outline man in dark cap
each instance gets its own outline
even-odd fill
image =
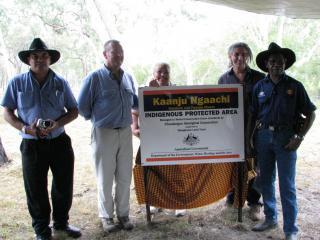
[[[30,71],[17,75],[11,80],[5,93],[1,104],[4,108],[4,117],[7,122],[15,128],[19,130],[22,137],[20,148],[22,156],[22,163],[24,183],[27,199],[28,208],[32,219],[32,225],[36,234],[36,239],[51,239],[52,234],[49,226],[51,209],[48,195],[47,184],[48,169],[50,168],[53,176],[51,193],[52,203],[52,208],[53,228],[57,234],[63,232],[71,237],[76,238],[81,236],[80,230],[68,224],[69,213],[72,203],[73,187],[74,155],[70,137],[65,133],[64,126],[78,117],[77,103],[66,80],[65,80],[50,69],[50,65],[58,61],[60,57],[60,53],[55,50],[49,49],[43,41],[39,38],[35,38],[31,44],[29,50],[19,52],[18,56],[20,60],[30,66]]]
[[[277,164],[280,195],[283,213],[283,229],[286,240],[293,240],[297,239],[298,228],[296,222],[298,208],[296,198],[295,176],[297,155],[296,151],[303,140],[305,135],[312,125],[315,118],[315,105],[311,102],[307,93],[303,85],[298,81],[285,74],[285,70],[292,66],[296,58],[294,52],[287,48],[282,48],[275,43],[270,43],[268,50],[258,53],[256,60],[257,66],[264,71],[268,73],[267,77],[256,84],[253,91],[252,109],[253,119],[257,124],[257,130],[255,138],[255,149],[257,153],[258,165],[260,169],[259,184],[263,197],[265,218],[264,222],[258,224],[251,230],[256,231],[263,231],[277,227],[277,213],[275,191],[276,166]],[[303,118],[303,124],[298,125],[300,118]]]

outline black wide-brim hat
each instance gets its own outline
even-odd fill
[[[29,65],[28,58],[29,57],[31,53],[39,51],[47,51],[51,58],[50,65],[54,64],[55,63],[59,60],[60,56],[60,52],[56,50],[50,49],[48,49],[48,48],[44,42],[39,38],[35,38],[32,42],[29,48],[29,50],[20,51],[18,54],[19,57],[21,61],[28,65]]]
[[[277,54],[279,53],[283,55],[286,60],[285,66],[285,70],[291,67],[296,60],[296,58],[295,54],[291,49],[287,48],[281,48],[280,46],[273,42],[271,42],[268,48],[268,50],[263,51],[258,54],[256,58],[256,63],[258,67],[262,70],[266,72],[268,72],[268,70],[266,66],[266,63],[268,59],[271,54]]]

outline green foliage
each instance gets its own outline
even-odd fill
[[[52,66],[55,71],[68,78],[72,85],[78,85],[83,78],[92,68],[96,67],[98,63],[96,59],[97,51],[96,46],[99,40],[91,26],[90,21],[90,17],[85,6],[85,1],[81,0],[65,1],[66,0],[52,1],[31,0],[24,1],[16,0],[14,4],[14,10],[8,7],[5,12],[0,12],[2,18],[7,18],[7,24],[0,25],[3,35],[3,39],[10,55],[9,63],[12,62],[17,72],[27,69],[17,57],[17,53],[24,49],[28,49],[31,42],[34,37],[40,37],[47,43],[48,47],[57,49],[61,52],[62,58],[58,63]]]
[[[195,63],[194,70],[194,75],[198,77],[195,83],[200,85],[203,84],[209,85],[210,84],[217,84],[217,78],[218,80],[220,73],[216,70],[220,70],[215,67],[216,66],[212,59],[210,58],[206,58],[208,59],[201,59],[197,62]]]
[[[150,69],[152,69],[152,67],[150,66],[146,66],[138,64],[136,66],[135,64],[132,68],[133,73],[137,82],[138,86],[146,86],[147,84],[147,80],[151,79],[152,73],[150,73]]]
[[[68,79],[72,86],[78,87],[86,74],[99,66],[103,62],[102,49],[103,43],[110,38],[115,38],[121,41],[124,47],[127,67],[132,70],[139,85],[144,85],[151,76],[154,63],[162,61],[169,62],[171,66],[171,78],[177,85],[196,84],[216,84],[219,76],[228,69],[227,49],[232,43],[240,41],[248,43],[254,54],[253,60],[250,65],[256,69],[255,58],[258,52],[266,49],[271,41],[275,41],[282,46],[292,48],[296,53],[298,62],[287,72],[303,83],[314,100],[319,96],[320,88],[317,78],[319,74],[320,42],[318,33],[320,29],[320,20],[289,19],[284,17],[258,15],[230,9],[225,9],[209,4],[188,0],[139,0],[135,1],[117,0],[109,0],[107,5],[103,0],[88,1],[84,0],[21,0],[7,1],[1,0],[0,5],[0,37],[2,41],[0,52],[6,51],[9,59],[2,59],[11,65],[16,73],[26,70],[27,66],[21,63],[17,56],[17,52],[27,48],[34,37],[41,37],[48,43],[49,47],[58,49],[62,55],[61,60],[52,67]],[[6,82],[6,68],[2,61],[0,56],[0,83]],[[96,4],[96,10],[90,7],[89,3]]]
[[[170,64],[171,80],[173,84],[180,86],[185,85],[187,84],[186,79],[186,75],[185,71],[182,67],[182,66],[178,60],[172,60],[167,62]]]

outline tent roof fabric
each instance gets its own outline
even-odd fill
[[[219,5],[221,5],[237,9],[260,14],[283,16],[291,18],[310,19],[320,19],[320,7],[319,0],[263,0],[265,1],[257,0],[197,0],[201,1]]]

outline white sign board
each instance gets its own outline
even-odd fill
[[[237,84],[229,84],[227,85],[188,86],[172,87],[174,86],[154,88],[146,87],[139,89],[139,112],[140,128],[141,150],[141,164],[145,166],[150,165],[170,165],[187,164],[210,163],[233,162],[244,161],[244,133],[243,100],[243,89],[241,85]]]

